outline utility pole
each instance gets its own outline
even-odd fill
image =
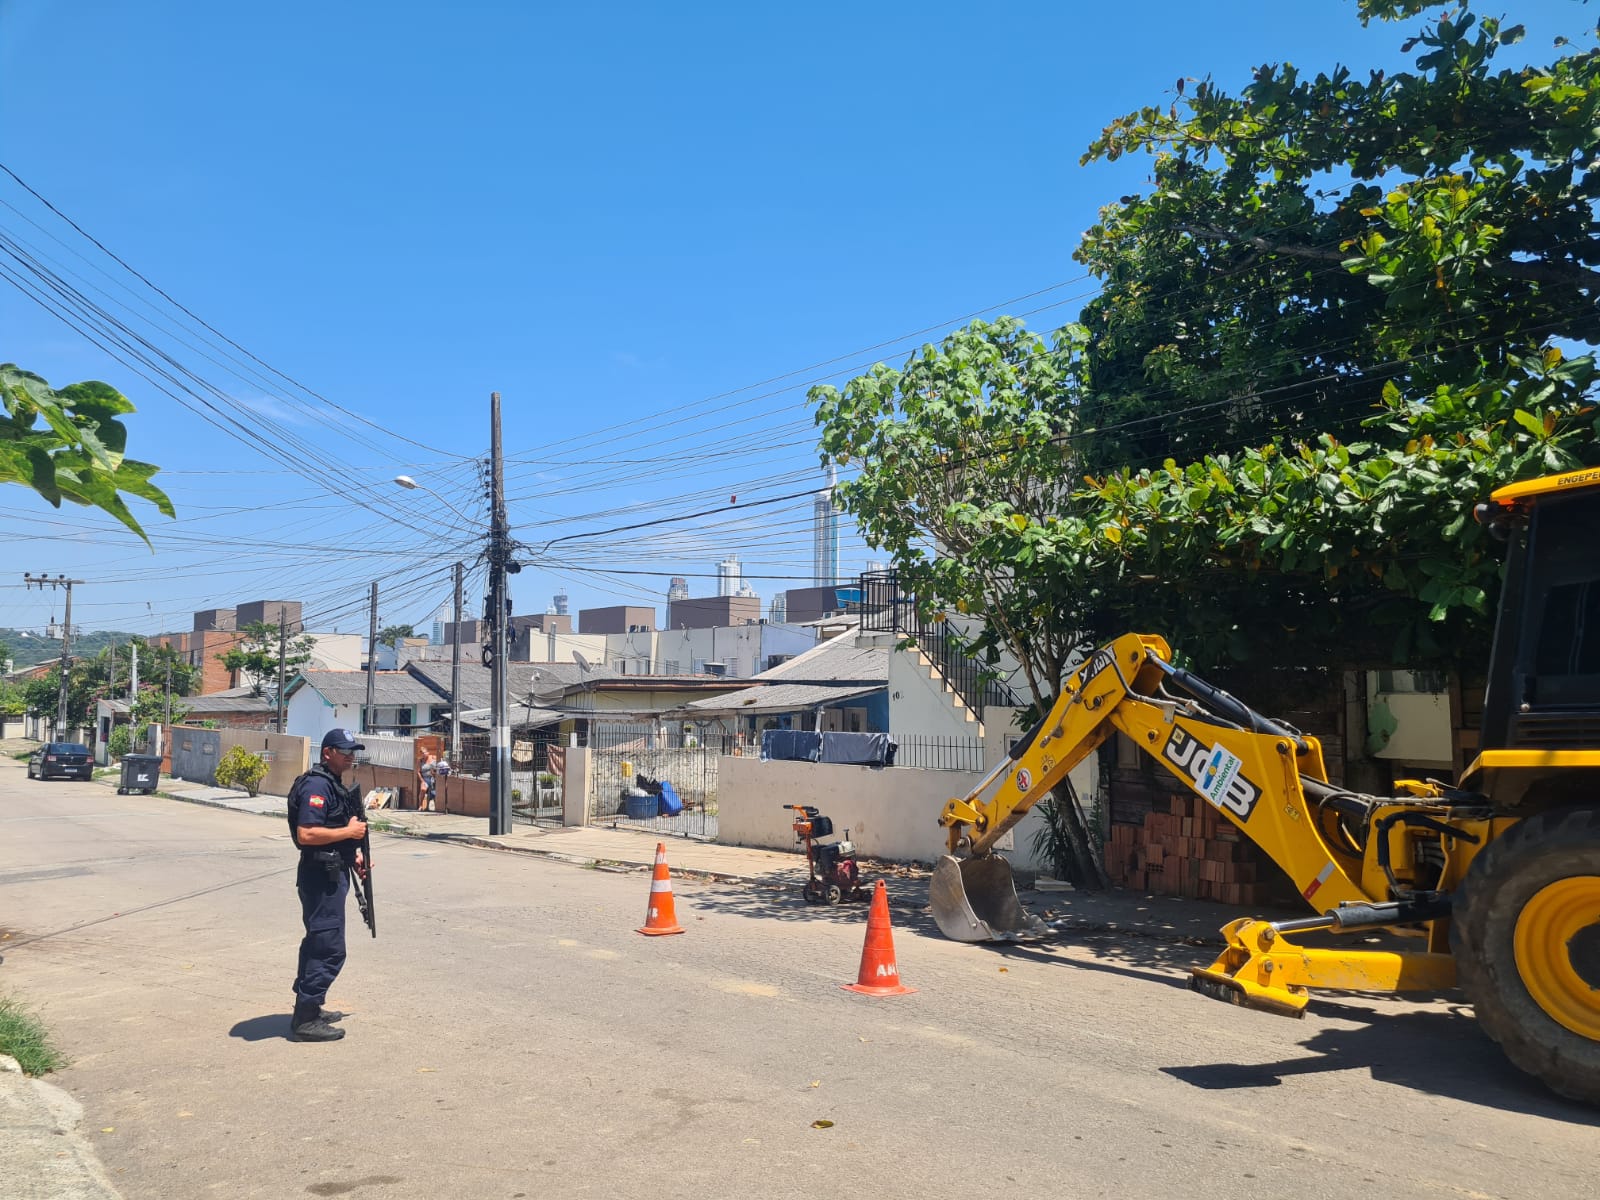
[[[170,726],[171,722],[171,663],[170,658],[166,663],[165,674],[164,725]]]
[[[130,681],[130,702],[137,697],[139,683],[138,676],[138,648],[137,643],[130,643],[131,662]]]
[[[458,561],[454,566],[454,620],[452,642],[450,760],[453,770],[461,770],[460,727],[460,680],[461,628],[463,620],[463,597],[464,565]]]
[[[280,734],[285,733],[285,700],[284,696],[286,651],[286,617],[280,608],[279,652],[278,657],[277,714],[276,731]]]
[[[365,710],[363,717],[361,733],[370,732],[375,704],[375,683],[378,625],[378,582],[372,581],[370,596],[370,617]]]
[[[53,579],[42,575],[37,577],[25,572],[25,588],[36,586],[42,591],[46,586],[64,588],[66,593],[65,610],[65,621],[62,631],[62,645],[56,731],[56,741],[65,739],[67,732],[67,715],[70,637],[72,628],[71,608],[73,586],[87,581],[68,578],[60,574]],[[496,428],[498,431],[498,410],[496,410]]]
[[[520,572],[520,565],[511,559],[503,486],[500,394],[491,392],[491,523],[489,548],[489,591],[485,615],[492,641],[486,651],[491,667],[491,707],[490,836],[511,833],[511,773],[507,659],[511,604],[506,581],[506,574]]]

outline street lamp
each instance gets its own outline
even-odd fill
[[[453,565],[454,601],[453,608],[451,673],[450,760],[453,769],[459,770],[461,766],[460,696],[461,692],[460,674],[461,629],[463,621],[463,598],[464,564],[457,562]],[[427,491],[460,515],[469,520],[434,490],[418,483],[410,476],[400,475],[395,477],[393,482],[406,489]]]
[[[398,485],[408,490],[422,490],[432,495],[448,508],[458,517],[470,524],[479,524],[479,519],[465,514],[441,494],[432,488],[417,481],[409,475],[402,474],[394,477],[393,482]]]

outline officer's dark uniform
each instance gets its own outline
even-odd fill
[[[345,906],[357,843],[348,841],[324,847],[301,847],[296,880],[306,933],[300,945],[296,980],[294,1025],[315,1019],[346,959]],[[322,762],[317,764],[297,780],[288,797],[287,816],[293,838],[299,826],[345,827],[352,816],[362,816],[358,789],[347,790]]]

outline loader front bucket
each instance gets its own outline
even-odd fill
[[[1048,929],[1040,919],[1023,909],[1017,895],[1009,863],[1002,857],[992,854],[962,859],[947,855],[940,858],[934,869],[930,885],[930,904],[936,923],[947,938],[962,942],[1005,941],[1027,940],[1044,936]]]

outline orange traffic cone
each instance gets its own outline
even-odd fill
[[[870,908],[866,935],[856,984],[840,985],[844,989],[877,996],[901,995],[917,991],[901,983],[894,952],[885,884],[880,878],[876,884]]]
[[[669,872],[663,843],[658,843],[655,860],[647,913],[647,924],[637,930],[642,934],[656,936],[685,933],[684,929],[677,922]]]

